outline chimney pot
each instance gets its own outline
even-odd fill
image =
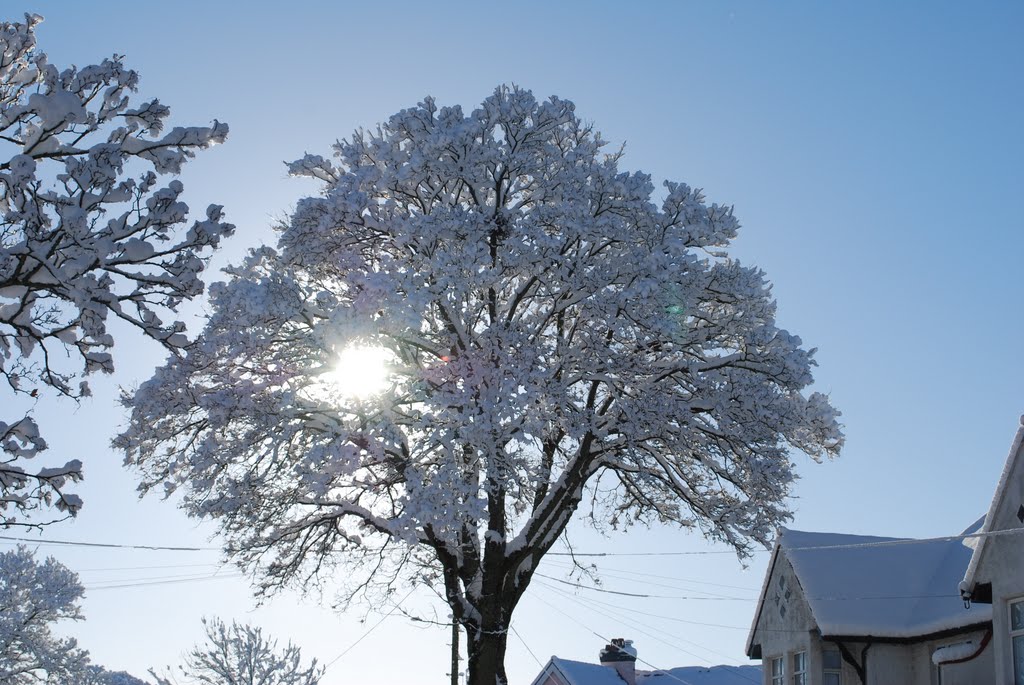
[[[612,668],[617,672],[627,685],[636,685],[635,668],[635,663],[637,656],[637,652],[631,640],[620,638],[615,638],[600,651],[599,658],[601,664]]]

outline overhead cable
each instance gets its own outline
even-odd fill
[[[710,664],[711,660],[684,649],[676,644],[663,639],[658,635],[648,631],[631,621],[624,615],[611,615],[584,604],[583,607],[620,623],[629,625],[635,630],[662,643],[671,648]],[[729,658],[729,656],[677,636],[662,632],[662,634],[679,642],[683,642],[710,653]],[[732,670],[740,677],[751,682],[758,682],[731,666],[723,664],[725,668]],[[637,660],[649,665],[665,675],[674,676],[670,671],[658,668],[638,658]],[[564,597],[564,593],[556,588],[550,587],[549,589],[559,595]],[[584,601],[590,601],[570,596],[565,598],[575,601],[577,599]],[[684,682],[681,678],[675,678]]]
[[[105,548],[134,549],[156,551],[186,551],[190,552],[205,551],[221,551],[220,547],[199,547],[144,545],[88,542],[82,541],[54,540],[9,536],[0,536],[0,540],[7,540],[46,545],[58,545],[88,547]]]

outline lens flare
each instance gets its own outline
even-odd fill
[[[380,393],[387,387],[389,379],[388,363],[392,356],[386,348],[366,346],[352,346],[341,352],[332,370],[324,378],[334,390],[346,398],[364,399]]]

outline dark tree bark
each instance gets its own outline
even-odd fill
[[[507,632],[500,630],[491,631],[481,630],[474,635],[470,635],[468,642],[468,676],[467,685],[506,685],[508,681],[506,675],[504,663],[507,641]]]

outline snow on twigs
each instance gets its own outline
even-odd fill
[[[87,375],[114,371],[113,338],[108,329],[108,318],[117,317],[174,351],[188,344],[181,322],[164,320],[184,301],[204,292],[200,276],[210,252],[233,230],[217,205],[208,208],[203,219],[187,226],[189,207],[181,200],[183,185],[175,179],[161,186],[161,175],[176,173],[196,152],[226,139],[227,125],[217,122],[207,127],[177,127],[162,133],[171,110],[156,100],[130,107],[139,74],[125,67],[118,56],[81,68],[57,69],[36,46],[35,29],[42,18],[27,14],[24,22],[0,23],[0,161],[0,195],[0,380],[5,381],[4,411],[30,404],[42,393],[80,399],[90,395]],[[28,467],[46,445],[32,416],[0,421],[0,526],[42,524],[56,510],[73,516],[82,506],[80,498],[64,488],[82,478],[81,461],[71,460],[63,468]],[[137,179],[124,176],[129,164],[144,170]]]

